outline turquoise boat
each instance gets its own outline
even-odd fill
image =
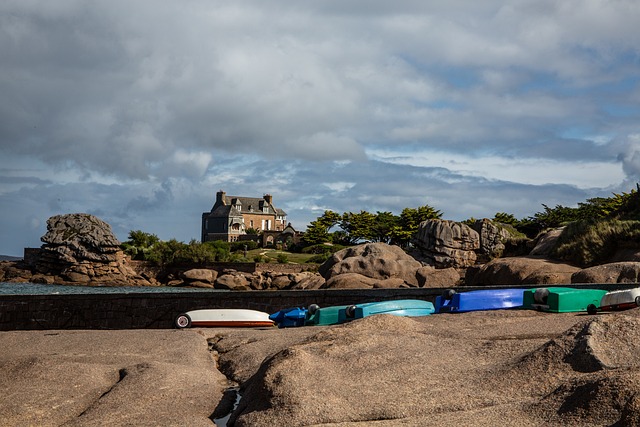
[[[317,304],[312,304],[308,309],[307,318],[305,322],[305,326],[315,326],[332,325],[336,324],[341,323],[339,317],[340,310],[344,310],[347,306],[333,306],[321,308]]]
[[[339,310],[339,323],[362,318],[373,315],[380,314],[386,314],[398,316],[411,317],[427,316],[432,314],[436,311],[432,302],[421,300],[408,300],[396,300],[366,303],[351,305]]]
[[[581,289],[562,287],[551,287],[526,290],[523,296],[523,308],[533,309],[541,311],[560,313],[565,312],[587,312],[589,305],[594,305],[599,308],[602,297],[609,291],[596,289]]]

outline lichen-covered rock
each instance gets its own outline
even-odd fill
[[[398,247],[382,243],[368,243],[348,248],[337,252],[319,268],[319,273],[329,282],[333,277],[350,273],[358,274],[378,281],[393,278],[401,278],[408,286],[417,286],[415,271],[423,265]]]
[[[472,227],[472,229],[478,233],[480,245],[476,252],[478,254],[486,261],[502,256],[505,249],[505,242],[510,238],[510,234],[506,229],[495,224],[490,220],[485,218],[481,220],[476,220]]]
[[[139,275],[129,266],[118,240],[113,234],[110,225],[93,215],[81,213],[53,216],[47,222],[47,232],[41,239],[44,243],[41,248],[35,267],[37,273],[56,277],[55,283],[83,285],[119,286],[128,286],[132,285],[145,286],[153,285],[150,281]]]
[[[417,247],[427,263],[438,268],[446,268],[451,267],[458,268],[462,268],[474,265],[477,258],[475,251],[480,248],[480,237],[478,233],[467,225],[453,221],[433,219],[421,223],[414,240]]]

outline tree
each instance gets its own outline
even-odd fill
[[[355,244],[362,241],[369,241],[373,240],[373,229],[375,225],[376,216],[366,211],[362,211],[356,214],[349,212],[343,214],[340,224],[340,228],[348,234],[349,244]]]
[[[128,235],[129,239],[128,242],[135,246],[139,247],[148,248],[152,246],[156,243],[160,241],[157,235],[144,232],[140,230],[131,230]]]
[[[399,226],[394,227],[392,230],[392,241],[400,246],[405,247],[409,245],[420,224],[424,221],[431,219],[440,219],[442,216],[442,212],[428,205],[426,205],[416,208],[405,208],[401,213],[399,220]]]
[[[129,240],[125,242],[121,245],[122,249],[133,259],[140,260],[146,260],[148,251],[161,240],[154,234],[147,233],[139,230],[133,230],[128,233]]]
[[[326,210],[323,214],[314,221],[311,222],[302,239],[307,245],[312,245],[331,241],[331,237],[328,231],[340,221],[341,217],[338,213],[332,211]]]
[[[372,241],[386,243],[390,243],[392,239],[392,232],[394,227],[398,226],[400,218],[390,212],[383,212],[377,211],[376,214],[374,224],[372,228]]]
[[[497,212],[492,220],[494,222],[511,225],[515,227],[519,224],[520,221],[516,219],[516,217],[512,214],[501,212]]]
[[[179,261],[180,257],[180,251],[186,246],[184,243],[180,242],[175,239],[172,239],[168,241],[160,241],[152,247],[148,254],[147,259],[156,263],[162,266],[168,265]]]

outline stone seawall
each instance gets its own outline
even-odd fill
[[[287,291],[252,291],[242,292],[220,291],[168,293],[88,294],[32,295],[0,295],[0,330],[104,329],[162,329],[173,328],[173,321],[178,314],[191,310],[217,308],[237,308],[252,309],[271,313],[287,307],[306,307],[314,303],[322,307],[397,299],[420,299],[433,302],[446,289],[434,288],[407,288],[401,289],[366,289]],[[637,285],[591,285],[581,285],[586,288],[629,289]],[[486,289],[469,287],[464,290]],[[531,286],[520,287],[526,289]]]
[[[393,299],[423,299],[432,301],[443,291],[436,289],[382,289],[368,290],[357,290],[272,291],[251,291],[243,292],[219,291],[167,293],[87,294],[33,295],[0,295],[0,330],[96,329],[136,329],[151,328],[156,329],[173,328],[173,321],[177,315],[190,310],[216,308],[237,308],[252,309],[271,313],[283,308],[299,306],[304,307],[314,303],[321,306],[342,305],[363,302]]]

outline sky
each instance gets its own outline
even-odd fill
[[[200,238],[201,214],[210,210],[220,189],[235,196],[260,197],[268,192],[295,228],[302,231],[327,209],[338,212],[387,211],[399,215],[402,209],[429,205],[441,211],[444,219],[492,218],[499,211],[527,218],[549,206],[574,206],[590,198],[631,191],[640,180],[640,6],[637,0],[523,0],[519,1],[475,0],[349,0],[270,1],[164,0],[2,0],[0,10],[0,254],[21,256],[25,247],[40,247],[49,216],[85,211],[108,222],[121,242],[134,229],[185,242]]]

